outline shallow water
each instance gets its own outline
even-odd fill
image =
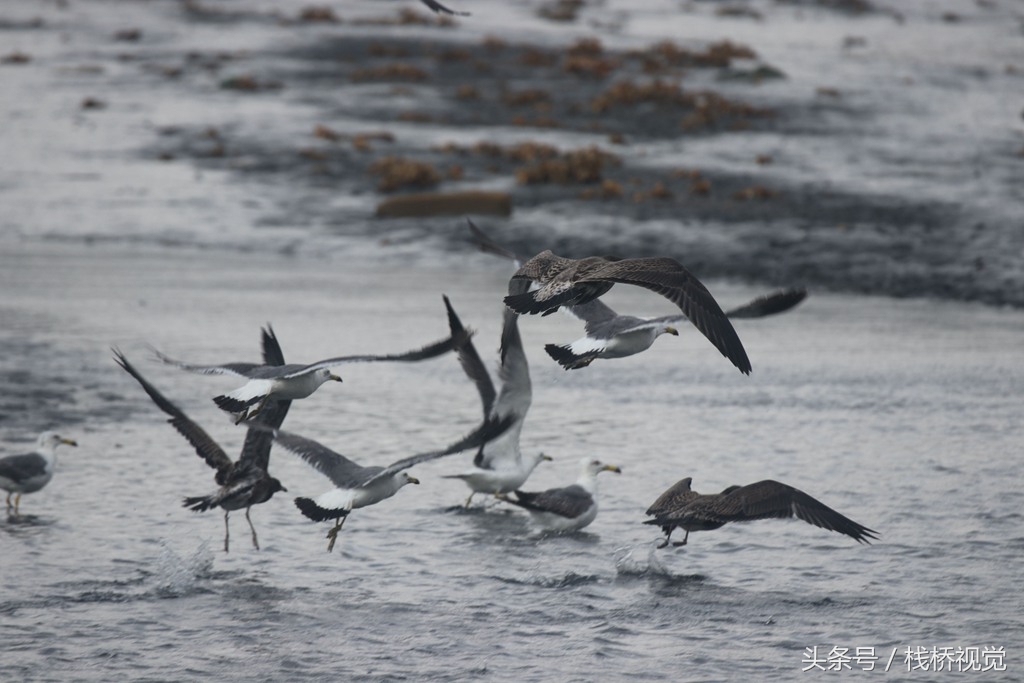
[[[288,359],[304,361],[330,354],[404,348],[445,334],[440,293],[447,292],[489,359],[497,344],[504,267],[481,254],[453,277],[442,269],[409,266],[390,281],[337,259],[195,254],[172,250],[42,245],[3,255],[4,319],[3,395],[21,400],[3,423],[11,437],[58,424],[82,445],[62,451],[58,474],[46,489],[22,501],[29,520],[1,523],[4,666],[18,680],[214,678],[569,679],[722,680],[756,673],[796,678],[809,646],[874,647],[885,660],[894,647],[1004,646],[1008,673],[986,673],[986,680],[1011,680],[1022,627],[1019,592],[1021,429],[1015,396],[1024,380],[1019,343],[1024,314],[958,304],[815,295],[789,315],[737,324],[755,369],[744,378],[695,333],[661,340],[646,354],[566,374],[542,354],[542,343],[571,339],[576,325],[560,316],[522,321],[533,370],[536,400],[523,435],[525,449],[542,449],[557,459],[535,472],[530,489],[574,480],[581,455],[622,465],[623,475],[601,475],[601,513],[581,534],[541,537],[518,510],[452,511],[466,496],[461,483],[438,478],[466,466],[468,453],[414,469],[423,484],[351,517],[333,554],[325,553],[325,527],[301,518],[289,498],[326,491],[325,480],[289,454],[275,453],[271,468],[290,490],[253,511],[263,551],[252,550],[241,514],[232,519],[232,551],[223,554],[220,514],[196,515],[179,506],[180,498],[212,489],[211,473],[109,356],[113,344],[233,453],[242,439],[208,399],[230,381],[187,375],[148,361],[147,343],[197,362],[256,357],[259,325],[272,320]],[[365,463],[380,463],[450,441],[477,420],[477,398],[452,357],[414,365],[342,368],[345,381],[296,404],[285,428],[317,439]],[[771,477],[793,484],[882,534],[870,547],[798,522],[762,522],[693,535],[685,549],[653,551],[659,533],[641,523],[644,509],[664,488],[685,475],[703,492]],[[634,311],[657,305],[644,292],[613,291],[615,306]],[[719,282],[712,289],[724,302],[743,301],[756,291]],[[61,397],[37,396],[37,382],[55,389]]]
[[[333,554],[326,553],[325,526],[303,519],[290,499],[326,491],[326,480],[292,455],[275,452],[270,469],[290,489],[252,512],[263,550],[253,551],[242,514],[231,518],[231,553],[223,553],[223,518],[182,509],[181,498],[213,489],[212,474],[110,356],[114,346],[235,456],[243,438],[208,399],[235,385],[228,379],[187,375],[150,361],[149,346],[196,363],[257,358],[260,326],[272,322],[289,361],[412,348],[447,334],[441,294],[448,293],[489,364],[496,353],[508,266],[464,245],[462,220],[381,222],[369,218],[378,196],[355,174],[310,179],[289,156],[268,171],[276,152],[304,144],[317,122],[373,130],[361,100],[295,77],[278,93],[241,99],[217,88],[218,71],[197,67],[178,79],[159,70],[181,64],[190,50],[231,53],[227,68],[280,76],[311,68],[300,53],[362,29],[293,25],[268,17],[278,3],[248,3],[241,17],[197,18],[177,3],[4,3],[0,53],[31,52],[29,64],[0,66],[5,158],[0,177],[0,437],[16,449],[55,426],[81,446],[62,450],[55,480],[22,502],[22,520],[0,520],[0,666],[10,680],[352,679],[357,680],[731,680],[742,676],[809,677],[806,648],[864,647],[907,677],[906,648],[1003,647],[1005,670],[972,674],[979,680],[1017,680],[1024,627],[1018,566],[1023,548],[1019,400],[1024,381],[1024,312],[940,300],[946,296],[1021,302],[1019,195],[1013,152],[1022,124],[1008,91],[1022,47],[1008,38],[1013,9],[905,2],[905,23],[884,12],[858,18],[797,6],[760,6],[764,22],[717,17],[711,4],[612,2],[589,8],[577,25],[542,23],[526,5],[480,1],[449,39],[474,44],[490,33],[543,45],[595,33],[611,48],[668,37],[683,41],[729,37],[750,43],[790,79],[759,87],[757,98],[794,112],[790,127],[634,144],[631,162],[641,167],[697,165],[722,174],[747,175],[754,152],[777,156],[768,173],[818,212],[817,181],[842,185],[857,221],[841,231],[827,218],[705,216],[681,221],[663,212],[531,198],[507,223],[481,223],[522,248],[554,241],[573,249],[661,249],[692,256],[715,296],[727,309],[780,284],[810,284],[810,299],[787,316],[736,323],[755,370],[744,378],[693,330],[660,341],[644,355],[565,373],[543,353],[543,344],[576,339],[579,324],[560,315],[520,322],[533,371],[534,406],[523,433],[524,448],[551,454],[526,487],[539,489],[571,482],[584,455],[619,464],[623,475],[602,474],[599,518],[581,534],[541,536],[517,509],[457,509],[468,491],[442,475],[462,470],[469,453],[415,468],[423,484],[351,516]],[[453,357],[412,365],[341,368],[345,380],[295,404],[285,426],[365,463],[383,463],[454,440],[478,421],[478,398]],[[770,477],[794,485],[882,535],[871,547],[796,521],[768,521],[695,533],[685,548],[655,551],[658,531],[642,524],[643,512],[662,490],[686,475],[702,493]],[[449,141],[540,139],[580,146],[605,137],[576,132],[394,123],[403,151]],[[612,307],[637,314],[670,314],[672,305],[647,292],[618,287],[607,296]],[[227,158],[182,153],[174,128],[199,146],[206,126],[219,127],[230,145]],[[932,300],[830,293],[821,287],[906,295],[909,281]],[[812,88],[839,84],[844,102],[810,106]],[[382,32],[434,40],[438,32],[414,27]],[[377,4],[349,2],[339,13],[378,14]],[[140,43],[112,40],[115,31],[141,27]],[[866,37],[866,48],[842,49],[846,35]],[[105,109],[82,109],[87,95],[105,101]],[[155,157],[166,147],[180,154],[171,164]],[[412,99],[435,103],[427,87]]]

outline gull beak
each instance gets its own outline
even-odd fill
[[[289,490],[282,485],[280,490],[282,491],[280,492],[286,492]]]
[[[60,442],[67,445],[77,447],[78,445],[76,441],[71,439],[66,438],[62,438],[61,437]]]
[[[420,482],[417,478],[410,476],[407,479],[408,483],[413,484],[420,484]]]
[[[665,332],[670,334],[674,336],[678,336],[679,333],[676,327],[667,327],[665,331]]]
[[[540,459],[543,461],[553,461],[553,458],[542,453],[541,455],[540,453]]]
[[[601,469],[604,471],[615,472],[613,473],[621,474],[621,470],[618,466],[612,465],[606,465]]]
[[[333,381],[339,382],[343,381],[341,377],[337,375],[333,374],[330,374],[328,378]]]

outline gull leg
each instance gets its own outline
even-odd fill
[[[225,530],[224,549],[225,553],[229,552],[229,522],[228,524],[229,511],[225,510],[224,517],[225,526]]]
[[[249,414],[241,419],[250,419],[250,420],[260,414],[265,407],[268,402],[270,398],[269,392],[257,405],[255,409],[248,413]]]
[[[252,534],[252,539],[255,550],[260,550],[257,537],[256,531],[251,521],[250,516],[250,511],[251,507],[247,507],[245,516],[247,521],[249,524]]]
[[[328,532],[326,537],[329,539],[328,552],[332,552],[339,532],[340,532],[347,517],[347,515],[338,518],[334,527]]]
[[[686,545],[687,543],[689,531],[687,530],[685,535],[683,541],[679,542],[675,542],[673,543],[673,547],[680,547]]]
[[[10,492],[9,491],[6,497],[6,510],[9,514],[10,513],[12,506],[11,501],[11,497],[12,493]]]
[[[472,499],[475,494],[475,491],[473,491],[466,500],[464,507],[465,509],[469,509]]]
[[[21,495],[21,493],[17,493],[15,497],[14,510],[14,516],[19,516],[19,510]]]

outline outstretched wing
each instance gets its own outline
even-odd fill
[[[468,217],[466,220],[470,231],[473,237],[472,241],[484,252],[499,256],[513,261],[517,269],[521,267],[522,263],[522,259],[515,253],[500,245],[475,225]]]
[[[447,311],[452,338],[465,337],[467,342],[457,348],[456,352],[460,363],[466,375],[476,386],[482,402],[483,412],[485,418],[489,415],[494,404],[496,396],[496,391],[492,380],[467,332],[450,303],[448,298],[445,294],[443,298]]]
[[[737,307],[726,312],[727,317],[734,319],[745,319],[765,317],[787,311],[796,306],[806,298],[807,294],[806,288],[781,290],[756,298],[744,305]]]
[[[588,334],[592,333],[595,325],[608,322],[618,317],[617,313],[599,299],[595,299],[583,304],[566,306],[563,310],[570,315],[586,323],[585,328]]]
[[[720,521],[746,521],[759,519],[796,517],[815,526],[848,535],[859,542],[868,543],[877,537],[877,533],[848,518],[809,495],[791,486],[772,480],[765,480],[740,487],[720,497],[712,509]]]
[[[656,500],[647,510],[645,514],[649,516],[661,517],[668,515],[682,507],[695,498],[700,495],[691,489],[692,477],[686,477],[676,483],[660,495]]]
[[[733,327],[717,302],[704,285],[676,260],[669,258],[643,258],[611,261],[591,270],[579,278],[578,282],[609,282],[635,285],[657,292],[677,305],[686,317],[743,373],[749,374],[751,366],[741,342]]]
[[[367,477],[367,471],[376,468],[365,468],[313,440],[294,434],[278,430],[270,430],[276,442],[282,447],[300,457],[315,469],[327,477],[339,488],[349,489],[359,486]],[[249,430],[268,430],[263,425],[250,425]]]
[[[452,336],[445,339],[434,342],[416,350],[397,354],[383,355],[359,355],[330,358],[307,365],[298,370],[285,375],[286,378],[304,374],[313,370],[331,367],[347,363],[362,362],[414,362],[434,358],[456,349],[465,339]]]
[[[435,0],[421,0],[422,3],[431,10],[439,14],[446,14],[454,16],[470,16],[470,13],[466,12],[452,10],[445,6]]]
[[[248,379],[253,377],[253,371],[265,366],[251,363],[228,363],[217,365],[196,365],[187,363],[170,358],[153,347],[152,350],[157,358],[164,363],[185,371],[206,375],[233,375]]]
[[[218,471],[217,479],[219,484],[223,475],[231,468],[233,463],[218,444],[198,425],[174,404],[165,397],[138,372],[118,349],[112,349],[116,362],[138,382],[158,407],[171,417],[168,421],[195,449],[197,454],[205,460],[209,466]]]
[[[273,441],[272,433],[261,430],[249,430],[246,435],[239,461],[259,468],[266,472],[269,466],[269,457]],[[291,400],[270,401],[252,421],[273,429],[280,429],[291,405]],[[285,365],[283,352],[272,328],[269,324],[261,332],[261,336],[264,362],[267,366],[276,367]]]
[[[391,476],[398,472],[418,464],[480,446],[501,435],[509,428],[513,420],[506,417],[490,420],[486,420],[475,430],[458,441],[441,450],[418,454],[399,460],[374,474],[363,482],[363,486],[368,486],[378,479]]]

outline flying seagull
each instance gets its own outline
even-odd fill
[[[464,504],[467,509],[476,493],[498,494],[511,492],[522,486],[538,464],[552,459],[542,453],[524,456],[520,449],[520,439],[523,423],[532,401],[532,389],[528,365],[517,323],[518,315],[505,308],[500,350],[501,363],[498,376],[502,382],[500,392],[496,392],[492,379],[446,295],[444,299],[447,308],[452,337],[468,339],[456,351],[465,373],[475,384],[480,395],[485,419],[511,419],[511,426],[504,435],[480,446],[474,458],[472,468],[459,474],[445,476],[462,480],[472,491]]]
[[[329,540],[328,551],[332,551],[338,535],[349,513],[354,509],[372,505],[392,496],[406,484],[419,484],[419,480],[409,475],[405,470],[415,465],[478,446],[502,434],[512,422],[507,419],[500,421],[486,421],[470,434],[442,450],[427,452],[401,459],[385,467],[375,466],[363,467],[317,442],[298,435],[276,430],[271,433],[280,446],[297,455],[334,483],[335,488],[314,499],[302,497],[295,498],[295,504],[305,516],[314,521],[335,520],[335,524],[326,535]],[[252,430],[264,429],[257,424]]]
[[[223,509],[225,529],[224,550],[229,552],[229,512],[245,508],[245,516],[251,530],[253,547],[259,551],[258,537],[250,517],[250,507],[267,501],[277,492],[286,490],[279,480],[268,474],[269,458],[273,437],[267,432],[252,430],[248,432],[238,460],[233,462],[219,445],[198,425],[147,381],[127,360],[121,352],[115,349],[115,361],[137,381],[160,409],[171,417],[168,421],[195,449],[197,454],[212,468],[216,470],[215,480],[220,488],[210,495],[184,498],[184,506],[200,513],[216,507]],[[279,428],[292,404],[290,400],[272,402],[255,420],[269,428]],[[284,365],[284,358],[274,332],[269,326],[262,331],[264,361],[269,366]]]
[[[680,326],[688,320],[687,316],[680,315],[646,318],[618,314],[598,298],[586,303],[564,306],[566,312],[585,323],[585,336],[567,345],[546,344],[545,349],[550,356],[567,370],[585,367],[595,360],[627,357],[648,349],[660,334],[678,335]],[[725,316],[731,319],[750,319],[764,317],[790,310],[806,298],[806,290],[800,288],[780,290],[757,298],[744,305],[725,312]],[[484,251],[507,258],[521,266],[521,259],[513,252],[499,245],[467,219],[475,243]]]
[[[455,11],[443,5],[435,0],[420,0],[424,5],[437,14],[446,14],[454,16],[470,16],[470,12]]]
[[[154,349],[156,356],[165,363],[186,371],[207,375],[234,375],[249,381],[241,387],[225,395],[216,396],[213,400],[222,410],[236,415],[236,423],[255,417],[272,401],[301,399],[309,396],[327,381],[342,382],[341,378],[330,371],[331,367],[347,363],[393,361],[410,362],[433,358],[453,350],[462,340],[448,338],[428,345],[418,350],[393,355],[359,355],[330,358],[307,365],[288,364],[277,366],[235,362],[218,365],[194,365],[171,359]]]
[[[741,342],[730,322],[706,287],[677,261],[666,257],[619,259],[604,257],[589,257],[577,260],[557,256],[548,249],[525,262],[510,280],[509,293],[504,300],[508,307],[520,314],[551,314],[561,306],[585,304],[605,294],[616,283],[633,284],[659,293],[677,305],[686,317],[699,330],[744,374],[749,374],[751,366]],[[538,287],[524,292],[515,291],[517,281],[525,281]]]
[[[0,458],[0,487],[8,492],[6,498],[6,511],[18,517],[21,496],[25,493],[33,493],[43,488],[53,477],[57,460],[55,450],[60,445],[78,446],[75,441],[61,436],[51,431],[45,431],[38,437],[35,450],[26,454],[11,455]],[[11,494],[16,494],[13,505],[11,501]]]
[[[653,518],[643,523],[660,526],[666,535],[659,548],[667,547],[673,530],[678,527],[687,531],[682,542],[674,542],[673,546],[686,545],[690,531],[716,530],[727,523],[763,519],[796,517],[821,528],[845,534],[862,543],[870,543],[870,539],[877,539],[877,532],[861,525],[830,508],[811,496],[791,486],[772,480],[765,480],[744,486],[731,486],[716,494],[699,494],[691,489],[691,478],[687,477],[676,483],[662,494],[645,513]]]
[[[604,471],[621,473],[621,469],[613,465],[607,465],[595,459],[583,458],[581,462],[582,471],[577,481],[568,487],[554,488],[539,492],[515,491],[515,499],[501,494],[499,498],[529,511],[532,518],[548,531],[565,532],[578,530],[587,526],[596,518],[598,507],[596,499],[597,487],[597,474]]]

